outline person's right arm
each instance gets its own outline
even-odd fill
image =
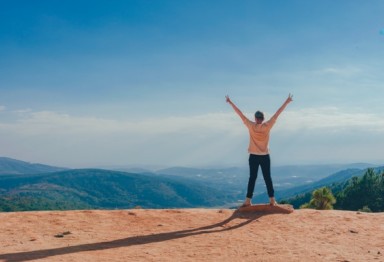
[[[246,122],[248,120],[241,111],[230,99],[228,95],[226,97],[226,102],[230,104],[234,110],[239,116],[243,121],[244,122]]]

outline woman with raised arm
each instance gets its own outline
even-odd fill
[[[271,168],[269,150],[269,142],[270,132],[278,117],[284,110],[289,103],[293,101],[291,93],[288,97],[283,104],[269,120],[264,122],[264,113],[258,110],[255,114],[255,122],[249,120],[238,108],[231,100],[228,95],[225,102],[229,103],[242,120],[249,131],[249,145],[248,149],[249,155],[249,161],[250,173],[247,190],[247,195],[242,207],[249,206],[251,205],[251,199],[252,199],[259,166],[261,167],[271,205],[277,205],[274,195],[273,183],[271,177]]]

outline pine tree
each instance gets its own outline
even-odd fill
[[[336,200],[332,193],[330,189],[326,187],[323,187],[316,190],[312,192],[312,198],[309,203],[302,205],[301,208],[313,208],[319,210],[326,210],[333,209],[333,204],[335,204]]]
[[[351,179],[346,187],[337,196],[338,203],[337,208],[348,210],[358,210],[364,207],[368,208],[374,212],[380,212],[384,211],[384,172],[380,175],[376,173],[373,169],[368,169],[365,173],[362,178],[354,177]]]

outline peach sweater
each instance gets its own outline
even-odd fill
[[[265,155],[269,154],[269,143],[270,131],[276,121],[276,117],[272,117],[271,119],[261,124],[256,124],[256,123],[249,120],[250,119],[245,119],[244,122],[249,131],[249,144],[248,151],[250,154],[259,155]]]

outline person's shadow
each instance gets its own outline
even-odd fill
[[[115,248],[132,246],[165,241],[197,235],[222,232],[239,228],[246,225],[264,215],[260,213],[242,213],[235,210],[230,217],[218,223],[198,228],[169,232],[148,235],[129,237],[110,241],[72,246],[49,249],[4,254],[0,254],[0,260],[6,262],[13,262],[26,261],[46,258],[48,257],[86,251],[102,250]],[[228,223],[236,219],[245,220],[232,226],[224,226]]]

